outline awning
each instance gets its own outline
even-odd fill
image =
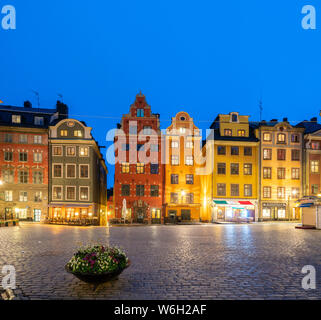
[[[254,206],[254,204],[249,201],[237,201],[242,205],[250,205]]]
[[[227,201],[222,201],[214,200],[214,203],[217,204],[228,204]]]
[[[310,206],[314,205],[314,203],[303,203],[299,205],[300,208],[307,207],[312,207]]]

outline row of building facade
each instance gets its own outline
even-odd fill
[[[234,112],[218,115],[210,127],[204,142],[202,134],[188,113],[180,112],[173,117],[171,125],[165,130],[161,130],[159,114],[152,113],[151,108],[147,103],[144,95],[140,93],[119,125],[114,144],[116,159],[112,218],[114,222],[128,221],[142,223],[158,223],[184,221],[232,221],[242,219],[249,219],[254,221],[277,220],[299,220],[302,214],[297,200],[306,196],[318,196],[320,188],[321,127],[316,118],[293,125],[285,118],[281,121],[274,119],[270,121],[250,122],[248,116]]]
[[[0,168],[1,172],[0,189],[0,219],[14,219],[63,224],[104,224],[107,220],[107,212],[106,208],[107,198],[107,168],[98,144],[90,133],[92,129],[83,122],[68,118],[68,106],[58,101],[55,109],[33,108],[30,102],[25,102],[23,107],[9,106],[0,106]]]

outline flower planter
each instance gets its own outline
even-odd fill
[[[87,283],[94,285],[94,291],[101,284],[114,279],[121,274],[124,270],[130,266],[130,262],[126,255],[122,250],[115,247],[105,247],[101,245],[96,245],[79,249],[73,256],[70,261],[66,264],[65,269],[67,272],[72,274],[80,280]]]
[[[89,284],[93,284],[97,286],[104,283],[112,280],[116,278],[127,268],[131,265],[129,260],[126,266],[126,267],[112,272],[108,272],[100,274],[85,273],[73,272],[69,269],[67,265],[66,264],[65,269],[67,272],[72,274],[80,280],[84,282]]]

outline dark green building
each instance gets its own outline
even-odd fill
[[[49,205],[48,222],[60,224],[101,225],[105,225],[107,220],[107,168],[99,146],[92,136],[91,132],[92,128],[88,127],[84,123],[74,119],[66,119],[49,128]]]

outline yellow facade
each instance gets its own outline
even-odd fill
[[[303,132],[304,129],[292,127],[286,120],[282,122],[271,122],[261,125],[259,131],[259,136],[261,143],[261,154],[260,205],[260,213],[259,220],[289,220],[300,219],[300,210],[296,206],[296,201],[302,194],[302,181],[303,171],[301,166],[303,154],[302,155]]]
[[[206,148],[207,161],[214,161],[213,172],[209,173],[206,177],[202,177],[202,192],[201,196],[204,202],[203,208],[203,215],[208,217],[210,221],[227,221],[245,219],[258,220],[258,179],[259,141],[256,136],[254,131],[249,125],[248,116],[241,116],[237,113],[231,113],[227,115],[219,115],[211,127],[212,131],[203,150],[203,154]]]
[[[200,153],[200,148],[201,138],[199,130],[194,124],[193,119],[185,112],[179,112],[172,120],[171,126],[166,130],[165,141],[166,154],[165,175],[165,222],[173,223],[181,221],[200,221],[200,177],[197,173],[197,159]]]

